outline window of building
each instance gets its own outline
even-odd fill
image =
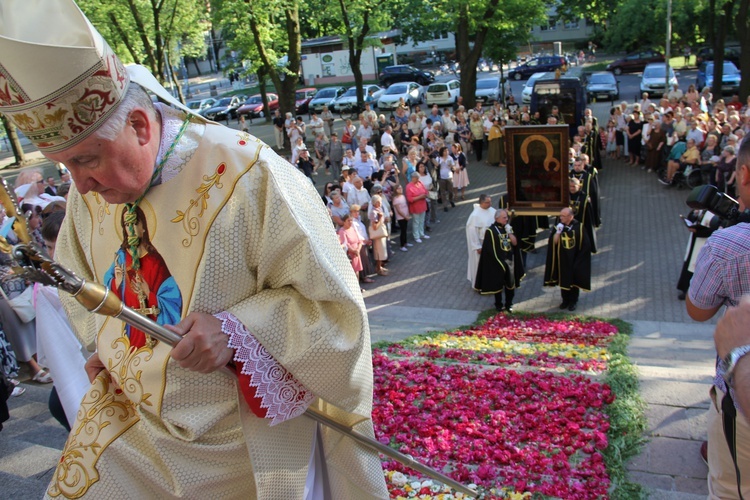
[[[556,30],[557,26],[557,21],[556,17],[551,16],[548,18],[548,22],[549,30],[551,31]]]
[[[569,30],[574,30],[579,29],[579,20],[577,19],[573,21],[571,21],[565,22],[564,27],[564,29]]]

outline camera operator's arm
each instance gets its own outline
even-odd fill
[[[700,308],[693,304],[688,294],[685,301],[688,314],[693,320],[703,322],[708,320],[712,318],[716,313],[720,309],[721,305],[708,309],[704,309]]]
[[[724,316],[718,323],[714,335],[717,352],[720,359],[724,359],[732,349],[745,345],[750,344],[750,331],[747,327],[750,322],[750,297],[744,296],[737,307],[730,307]],[[750,415],[750,354],[739,359],[734,368],[732,385],[737,402],[745,415]]]

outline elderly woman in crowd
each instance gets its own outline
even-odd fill
[[[369,236],[367,228],[361,220],[361,206],[353,203],[350,207],[350,216],[352,219],[352,224],[358,233],[362,244],[360,251],[360,257],[362,264],[362,269],[359,274],[360,281],[364,283],[372,283],[373,281],[368,277],[375,274],[375,269],[370,258],[369,251],[372,242]]]
[[[465,190],[469,183],[469,178],[467,168],[468,162],[460,143],[456,142],[451,147],[451,157],[455,160],[456,164],[453,182],[454,191],[456,195],[460,192],[461,194],[461,200],[465,200]]]
[[[653,121],[651,127],[648,141],[646,145],[647,151],[646,162],[646,166],[649,172],[656,170],[660,167],[662,158],[663,149],[666,143],[667,138],[665,133],[662,129],[660,121]]]
[[[356,229],[353,225],[353,219],[348,213],[341,218],[342,224],[338,231],[339,240],[344,250],[345,250],[354,270],[359,276],[363,269],[360,253],[363,243]],[[371,283],[371,280],[365,282]]]
[[[408,151],[406,156],[402,158],[402,167],[401,171],[403,174],[406,182],[408,182],[411,177],[411,174],[416,171],[417,164],[419,160],[416,147],[411,147]]]
[[[471,144],[471,131],[468,123],[464,114],[462,112],[461,115],[458,117],[456,129],[457,140],[461,145],[463,150],[469,153],[472,151],[470,150]]]
[[[643,126],[640,111],[634,111],[628,124],[627,134],[628,136],[628,143],[629,159],[628,164],[632,165],[636,165],[640,162],[641,142],[641,137]]]
[[[380,195],[374,194],[371,200],[371,213],[368,217],[370,224],[368,231],[372,241],[373,255],[376,265],[376,271],[378,275],[385,276],[389,274],[383,263],[388,260],[387,242],[388,234],[387,228],[388,224],[383,208],[382,199]]]
[[[342,134],[342,142],[345,146],[344,147],[349,149],[353,151],[357,149],[358,146],[357,141],[357,129],[354,125],[351,119],[346,119],[344,127]]]
[[[425,214],[427,210],[428,189],[421,183],[418,172],[414,172],[411,176],[411,180],[407,185],[405,191],[410,213],[413,219],[412,228],[412,233],[416,243],[422,243],[422,238],[429,239],[429,236],[424,234],[424,224]]]
[[[434,173],[427,165],[433,161],[429,157],[424,161],[420,161],[417,165],[417,171],[420,181],[428,191],[428,198],[426,199],[429,216],[429,222],[428,224],[426,215],[424,221],[425,231],[431,231],[430,224],[441,222],[436,218],[437,210],[436,204],[438,193],[438,187],[434,178]]]
[[[503,133],[499,117],[495,117],[490,128],[488,135],[488,151],[487,164],[494,166],[501,166],[504,162],[504,144]]]
[[[736,182],[736,151],[734,146],[726,145],[723,150],[719,161],[716,166],[716,170],[715,179],[717,188],[731,196],[735,196]]]
[[[408,251],[408,247],[413,245],[407,242],[407,236],[408,222],[411,218],[408,207],[408,203],[405,196],[403,187],[399,184],[395,188],[394,194],[392,202],[395,219],[399,228],[399,245],[402,252]]]
[[[331,191],[329,196],[331,201],[327,205],[330,211],[332,220],[337,228],[341,227],[343,224],[343,215],[350,214],[350,208],[344,200],[341,193],[337,188]]]

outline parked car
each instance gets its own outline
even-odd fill
[[[740,48],[736,46],[725,46],[724,51],[724,61],[733,62],[737,68],[740,68]],[[714,61],[713,48],[711,47],[701,47],[696,54],[696,64],[699,68],[703,62]]]
[[[355,107],[357,103],[356,86],[351,87],[333,103],[332,107],[330,106],[332,112],[340,112],[347,111]],[[374,108],[377,104],[377,101],[385,90],[377,85],[370,84],[366,85],[363,85],[363,98],[366,99],[370,90],[374,90],[372,104]]]
[[[483,102],[494,102],[500,100],[502,92],[500,78],[496,77],[486,78],[477,80],[476,85],[475,98]],[[510,85],[509,81],[506,80],[505,85],[505,95],[507,96],[511,94]]]
[[[250,97],[238,108],[237,113],[238,116],[242,115],[251,117],[252,118],[264,116],[262,97],[259,93]],[[278,95],[273,93],[267,93],[268,106],[271,113],[279,108],[279,104]]]
[[[377,103],[379,110],[392,110],[397,107],[402,97],[409,107],[422,103],[424,99],[424,88],[415,82],[400,82],[391,85],[379,99]]]
[[[328,106],[330,111],[332,105],[336,99],[345,93],[346,89],[343,87],[328,87],[321,89],[319,89],[314,98],[309,102],[309,112],[313,111],[317,113],[321,113],[324,106]]]
[[[619,89],[619,83],[615,77],[611,72],[595,72],[589,77],[586,89],[588,100],[591,101],[595,99],[607,99],[611,101],[619,99],[620,92]]]
[[[653,63],[646,66],[643,73],[640,85],[640,89],[641,93],[648,92],[650,97],[657,96],[663,96],[666,91],[665,87],[666,73],[666,63]],[[671,66],[669,69],[669,89],[678,84],[675,72]]]
[[[647,65],[654,63],[665,63],[665,56],[654,50],[647,49],[628,54],[623,58],[617,60],[607,65],[606,70],[611,71],[616,75],[620,75],[624,72],[634,72],[643,71]]]
[[[723,63],[722,80],[722,92],[727,94],[739,92],[741,79],[741,75],[739,70],[734,63],[728,61]],[[714,62],[705,62],[700,65],[696,80],[696,87],[701,89],[706,86],[713,87],[713,82]]]
[[[213,98],[206,98],[206,99],[187,101],[187,107],[192,110],[199,114],[203,110],[212,107],[217,100]]]
[[[432,72],[420,70],[408,65],[386,66],[379,76],[380,85],[386,87],[398,82],[415,82],[421,85],[428,85],[434,82],[435,78]]]
[[[243,99],[239,96],[223,97],[213,104],[212,107],[206,109],[200,112],[201,115],[210,120],[216,121],[227,120],[230,118],[237,118],[237,110],[242,105]]]
[[[537,72],[548,72],[553,71],[566,65],[566,59],[562,56],[541,56],[532,59],[525,63],[519,65],[508,73],[508,78],[518,80],[524,79]]]
[[[459,80],[451,80],[447,82],[433,83],[428,86],[425,92],[425,98],[427,105],[452,105],[456,102],[457,98],[460,94],[460,84]]]
[[[525,84],[522,90],[522,104],[530,104],[534,86],[535,81],[547,75],[547,72],[539,72],[531,75]]]
[[[297,90],[295,94],[295,114],[300,115],[309,112],[309,103],[314,97],[317,91],[317,88],[303,88]]]

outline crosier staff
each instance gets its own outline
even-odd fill
[[[179,343],[182,337],[127,306],[113,293],[101,284],[83,279],[57,262],[49,258],[30,238],[26,218],[19,213],[15,196],[11,195],[5,180],[0,177],[0,203],[4,206],[9,217],[15,217],[13,228],[19,238],[20,244],[11,246],[4,237],[0,236],[0,251],[11,254],[20,266],[12,268],[15,274],[27,280],[58,288],[70,294],[84,307],[90,312],[109,316],[120,320],[173,347]],[[313,408],[308,408],[304,415],[353,439],[363,445],[375,450],[404,465],[471,497],[475,496],[476,492],[445,475],[375,440],[356,431],[350,426],[337,421]]]

